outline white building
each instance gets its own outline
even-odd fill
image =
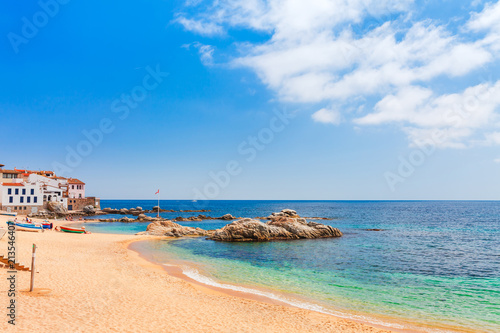
[[[15,169],[13,170],[4,170],[2,164],[0,164],[0,210],[11,212],[15,212],[25,215],[32,213],[36,213],[40,210],[46,208],[49,202],[54,202],[59,203],[70,211],[75,210],[80,210],[87,205],[91,205],[100,210],[100,202],[99,198],[85,196],[85,183],[75,178],[70,178],[58,177],[51,171],[35,171]]]
[[[16,182],[9,183],[1,183],[0,188],[0,210],[22,214],[36,213],[43,208],[43,197],[39,187],[35,184],[28,184]]]

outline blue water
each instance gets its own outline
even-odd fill
[[[464,330],[500,332],[500,202],[392,201],[334,201],[217,201],[206,204],[211,211],[202,215],[219,216],[227,213],[247,217],[265,216],[285,208],[295,209],[301,216],[320,216],[334,219],[320,222],[339,228],[344,234],[342,238],[255,243],[220,243],[199,238],[168,241],[151,241],[136,243],[135,248],[152,256],[159,261],[177,260],[196,263],[196,270],[186,268],[187,275],[214,284],[241,285],[271,292],[275,291],[296,297],[302,302],[322,311],[336,313],[340,311],[372,320],[391,322],[390,318],[395,318],[406,327],[440,327],[446,330]],[[147,223],[108,223],[104,224],[86,224],[90,231],[130,233],[145,230]],[[157,204],[153,201],[103,201],[101,205],[116,208],[141,206],[148,209]],[[184,222],[180,224],[208,229],[220,228],[228,222],[222,221]],[[163,201],[161,207],[167,209],[196,209],[190,201]],[[162,213],[164,217],[191,216],[201,213]],[[383,231],[366,231],[375,228]]]

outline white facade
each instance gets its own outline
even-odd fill
[[[43,196],[39,187],[35,184],[9,183],[3,183],[0,186],[0,205],[2,210],[9,212],[18,211],[16,212],[36,213],[43,205]]]
[[[65,194],[63,189],[59,187],[50,186],[46,185],[42,185],[41,187],[43,195],[43,201],[44,203],[49,202],[53,202],[62,203],[67,209],[67,198],[65,198],[64,194]]]
[[[71,210],[78,210],[82,209],[84,205],[92,204],[95,199],[95,207],[100,207],[100,203],[98,198],[85,198],[85,183],[75,178],[56,177],[53,172],[37,172],[26,170],[4,170],[0,167],[0,174],[2,174],[15,175],[11,177],[4,177],[0,175],[0,206],[0,210],[11,212],[16,212],[23,215],[27,215],[31,213],[37,213],[47,207],[48,202],[60,203],[64,207]],[[19,174],[23,176],[19,178],[14,178]]]

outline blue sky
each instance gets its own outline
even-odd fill
[[[256,0],[119,2],[44,0],[21,4],[12,0],[1,3],[0,44],[0,162],[11,168],[54,169],[63,175],[78,177],[87,183],[87,193],[105,198],[153,198],[158,187],[163,199],[323,199],[327,200],[382,199],[500,199],[500,2],[383,0],[341,1]]]

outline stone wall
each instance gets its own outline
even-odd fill
[[[31,206],[11,205],[0,205],[0,210],[7,212],[15,212],[21,215],[27,215],[33,213],[37,213],[42,210],[43,210],[43,206],[39,205],[40,206]]]
[[[66,199],[68,200],[67,206],[68,204],[68,210],[72,210],[74,211],[83,209],[83,207],[90,205],[97,209],[100,209],[100,199],[95,197],[89,197],[85,198],[70,198]]]

